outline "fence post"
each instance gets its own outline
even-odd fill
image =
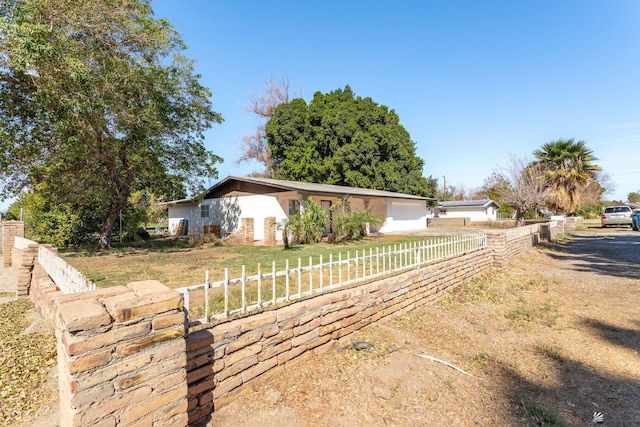
[[[241,282],[242,286],[241,289],[241,293],[242,303],[241,301],[242,312],[246,312],[246,280],[245,265],[242,265],[241,272]]]
[[[272,304],[274,304],[275,306],[276,300],[276,264],[274,260],[272,263]]]
[[[312,256],[309,256],[309,292],[311,296],[313,293],[313,271]]]
[[[263,306],[262,305],[262,299],[261,295],[262,291],[261,287],[262,283],[261,284],[262,280],[261,265],[262,264],[258,263],[258,291],[257,302],[259,307]]]
[[[285,273],[285,280],[286,286],[285,295],[285,299],[288,301],[290,297],[290,280],[289,276],[290,272],[289,264],[289,260],[287,258],[286,262]]]
[[[225,268],[224,273],[225,278],[224,279],[224,317],[228,317],[229,315],[229,289],[228,291],[229,285],[229,273],[228,268]]]
[[[209,270],[206,270],[205,273],[205,293],[204,291],[205,297],[205,323],[209,323]]]
[[[330,253],[329,256],[329,287],[331,288],[333,285],[333,262],[332,253]]]
[[[298,258],[298,271],[297,275],[298,281],[298,297],[299,299],[302,295],[302,269],[301,258]]]

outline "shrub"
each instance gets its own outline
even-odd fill
[[[329,223],[329,219],[327,214],[323,208],[317,203],[309,199],[304,205],[304,207],[300,215],[300,226],[298,230],[297,239],[299,243],[316,243],[320,241],[326,228]]]
[[[302,244],[309,243],[316,243],[321,240],[325,229],[329,223],[329,218],[323,208],[317,203],[311,200],[309,200],[304,203],[302,211],[292,215],[282,223],[279,227],[283,232],[283,240],[285,249],[289,248],[291,243],[298,243]]]
[[[351,212],[351,206],[348,199],[342,199],[339,203],[332,208],[334,216],[334,232],[330,239],[331,242],[341,242],[351,240],[358,240],[367,235],[367,225],[381,225],[384,221],[383,215],[375,215],[368,209],[355,212]]]

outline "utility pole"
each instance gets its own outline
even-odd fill
[[[446,201],[446,176],[443,176],[443,201]]]

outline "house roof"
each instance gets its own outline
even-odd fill
[[[239,191],[252,192],[258,189],[274,191],[296,191],[308,194],[361,197],[364,198],[386,198],[431,201],[436,200],[431,198],[387,191],[335,185],[291,181],[254,177],[248,177],[228,176],[214,185],[204,192],[204,199],[216,198],[233,191]],[[180,200],[166,203],[168,204],[189,203],[198,197],[193,198]]]
[[[496,207],[500,207],[495,201],[488,199],[483,199],[481,200],[474,200],[452,201],[443,201],[438,204],[437,208],[457,208],[484,207],[488,207],[492,205]]]

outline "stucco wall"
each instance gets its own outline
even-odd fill
[[[474,222],[479,221],[492,221],[497,219],[496,209],[493,207],[486,208],[478,207],[446,207],[446,213],[441,213],[438,215],[442,218],[470,218],[470,220]]]
[[[425,229],[427,226],[427,208],[424,201],[405,201],[387,200],[387,218],[384,224],[379,231],[383,233],[385,232],[404,231]]]
[[[243,218],[254,218],[254,240],[265,240],[264,219],[268,217],[276,217],[276,224],[280,224],[288,217],[289,209],[289,200],[300,200],[300,196],[293,192],[286,192],[275,195],[256,195],[228,197],[217,199],[206,199],[199,203],[186,203],[169,206],[169,230],[171,234],[175,234],[181,220],[188,220],[188,235],[198,235],[204,233],[204,226],[211,225],[220,225],[222,230],[228,232],[234,232],[239,229]],[[373,214],[385,216],[385,221],[381,226],[370,228],[370,232],[388,232],[426,229],[428,212],[424,201],[399,201],[391,199],[372,199],[368,204]],[[336,206],[341,200],[336,197],[312,195],[307,198],[321,204],[322,201],[330,201],[332,206]],[[366,206],[362,199],[352,198],[349,202],[353,211],[365,210]],[[201,205],[209,205],[209,218],[201,218]],[[277,229],[276,234],[276,240],[282,241],[282,231]]]
[[[169,232],[174,234],[180,221],[184,219],[188,220],[188,235],[199,235],[204,233],[204,226],[213,225],[220,225],[222,232],[234,232],[241,228],[242,218],[254,218],[254,240],[263,240],[265,235],[264,222],[265,217],[276,217],[276,223],[280,223],[286,216],[284,211],[279,201],[275,196],[261,195],[253,195],[249,196],[229,197],[217,199],[206,199],[199,203],[182,204],[169,206]],[[201,205],[209,206],[209,217],[201,218]],[[276,230],[276,239],[281,240],[281,231]]]

